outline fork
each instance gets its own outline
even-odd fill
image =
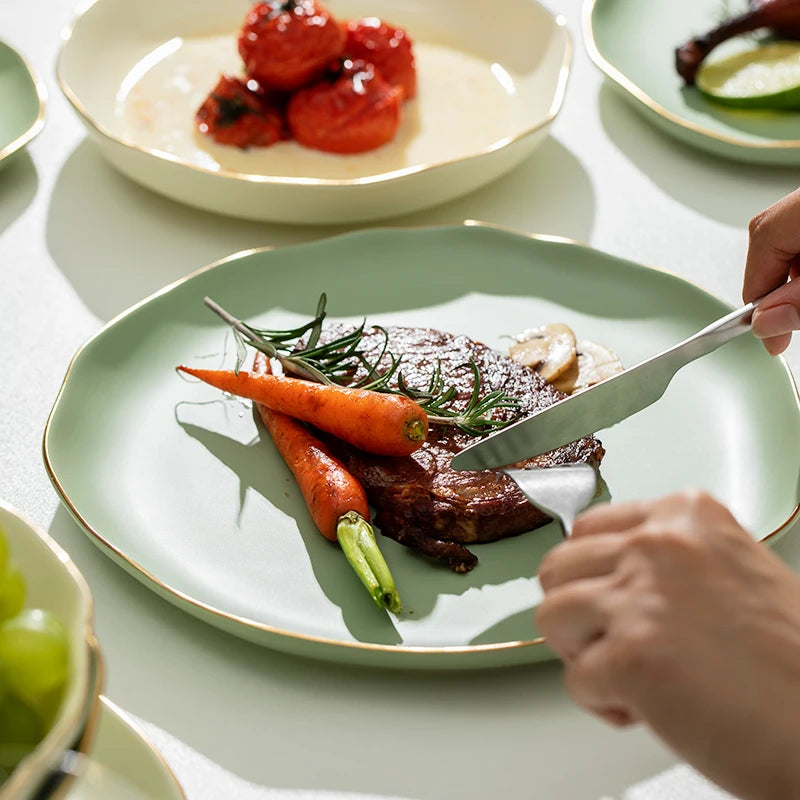
[[[550,467],[527,469],[507,469],[501,470],[512,479],[532,504],[559,522],[565,539],[570,536],[576,516],[592,501],[597,489],[597,474],[595,468],[583,463]]]

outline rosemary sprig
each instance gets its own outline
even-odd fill
[[[237,360],[235,371],[238,372],[246,354],[243,338],[252,346],[269,357],[277,359],[285,371],[293,373],[305,378],[326,384],[335,383],[325,373],[310,362],[306,363],[296,356],[287,355],[291,348],[286,345],[287,341],[298,337],[311,330],[318,324],[321,328],[324,312],[318,313],[312,322],[291,331],[261,331],[250,326],[233,316],[209,297],[205,297],[203,303],[232,327],[237,343]],[[270,335],[268,340],[264,334]]]
[[[474,376],[474,383],[470,401],[464,410],[455,410],[447,406],[454,399],[456,392],[454,387],[445,387],[439,363],[432,376],[427,392],[418,392],[405,384],[402,375],[398,375],[398,384],[402,392],[416,401],[427,412],[429,424],[454,425],[469,435],[479,436],[496,429],[503,427],[513,420],[501,420],[492,417],[492,412],[499,408],[508,408],[520,412],[520,399],[499,391],[492,392],[480,399],[481,377],[477,366],[471,358],[469,364]]]
[[[246,357],[246,344],[279,361],[285,371],[307,379],[327,384],[347,385],[370,390],[404,395],[414,400],[424,409],[431,424],[454,426],[471,436],[479,436],[515,421],[494,418],[492,413],[499,409],[520,410],[521,400],[498,390],[481,397],[482,380],[478,367],[472,359],[468,362],[474,377],[472,394],[465,408],[453,408],[458,393],[456,387],[446,385],[439,361],[433,370],[427,386],[421,390],[407,385],[400,369],[402,359],[388,350],[388,332],[380,326],[374,326],[385,337],[378,356],[369,357],[359,347],[365,331],[366,319],[352,331],[327,342],[319,343],[325,314],[326,296],[324,292],[320,297],[314,318],[304,325],[288,330],[273,330],[254,327],[236,318],[208,297],[204,298],[204,304],[231,326],[237,345],[237,373]],[[297,341],[307,334],[307,341],[302,349],[297,349]],[[360,367],[366,374],[357,381],[353,380]],[[396,376],[396,386],[390,384]]]

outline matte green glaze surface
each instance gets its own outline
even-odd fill
[[[43,87],[39,85],[21,56],[8,45],[0,40],[0,102],[2,109],[0,116],[0,166],[5,165],[9,158],[27,144],[39,131],[43,125],[44,95]]]
[[[371,230],[292,247],[238,254],[167,289],[115,319],[80,350],[68,372],[45,432],[45,459],[57,490],[93,540],[119,564],[179,607],[234,634],[290,652],[322,658],[395,667],[464,668],[511,664],[551,658],[534,627],[532,611],[541,595],[535,576],[541,556],[560,539],[554,525],[505,541],[474,547],[481,564],[468,575],[456,575],[385,538],[379,540],[403,600],[405,610],[396,618],[376,609],[337,548],[315,531],[291,475],[244,405],[174,373],[176,364],[233,367],[235,347],[223,324],[202,303],[207,294],[238,317],[268,328],[289,327],[312,316],[320,292],[326,291],[331,318],[430,327],[468,335],[500,349],[520,330],[556,320],[571,325],[579,337],[607,344],[628,366],[686,337],[729,310],[723,303],[682,279],[567,242],[530,237],[479,225],[411,230]],[[743,524],[761,539],[780,530],[797,511],[800,453],[784,443],[800,440],[797,392],[783,360],[772,360],[754,338],[745,336],[680,371],[661,401],[600,436],[607,450],[601,473],[614,500],[650,497],[699,485],[730,505]]]
[[[587,0],[584,9],[584,41],[592,59],[625,93],[651,121],[666,132],[691,145],[713,153],[742,161],[769,164],[800,165],[800,112],[729,109],[709,102],[695,88],[686,86],[675,70],[675,48],[690,38],[704,33],[719,23],[722,5],[716,0],[674,0],[668,3],[642,3],[637,0]],[[725,43],[714,50],[709,58],[718,58],[754,44],[751,39],[745,38]],[[733,14],[745,6],[744,2],[738,1],[727,4]]]

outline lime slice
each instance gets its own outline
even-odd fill
[[[697,89],[710,101],[733,108],[788,110],[800,110],[800,42],[777,42],[739,53],[718,61],[702,64],[696,78]]]

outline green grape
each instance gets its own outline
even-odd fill
[[[26,592],[25,581],[21,572],[14,564],[7,564],[5,571],[0,573],[0,622],[16,616],[22,609],[24,605]]]
[[[60,711],[66,688],[65,684],[61,684],[46,692],[36,696],[35,698],[26,698],[32,708],[36,711],[43,723],[45,731],[49,729]]]
[[[35,748],[48,731],[63,701],[69,670],[69,642],[65,628],[56,615],[41,609],[24,609],[26,586],[24,576],[11,560],[7,540],[0,528],[0,785],[22,759]]]
[[[32,750],[45,734],[45,729],[39,716],[35,710],[21,699],[12,693],[8,693],[0,706],[0,767],[10,772],[25,755]]]
[[[66,631],[57,617],[50,612],[38,609],[26,609],[14,618],[5,621],[0,627],[0,660],[8,680],[9,687],[21,697],[35,701],[43,695],[65,684],[67,679],[69,658],[69,645]]]
[[[37,743],[45,733],[40,717],[34,708],[12,693],[8,693],[0,707],[0,744],[26,743],[31,744]]]
[[[7,567],[8,559],[8,551],[9,549],[7,539],[1,527],[0,530],[0,575],[4,574]]]

